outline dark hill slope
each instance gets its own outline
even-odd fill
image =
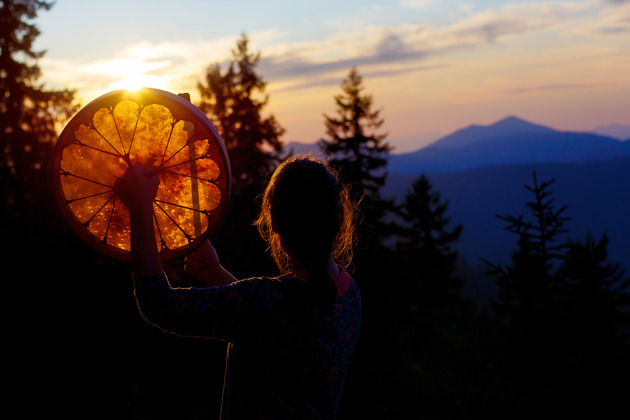
[[[536,163],[498,166],[471,170],[458,173],[436,173],[427,175],[434,186],[450,203],[449,210],[453,223],[463,223],[464,229],[458,249],[471,263],[477,263],[479,256],[500,263],[506,263],[517,241],[515,235],[505,232],[503,222],[496,218],[496,214],[526,215],[525,202],[532,199],[531,193],[527,192],[522,186],[532,184],[532,172],[536,171],[539,182],[555,178],[556,182],[552,186],[558,206],[568,205],[566,214],[573,219],[566,224],[570,237],[581,240],[590,231],[598,238],[607,231],[610,239],[609,255],[610,261],[619,261],[630,271],[630,157],[610,160],[574,163]],[[416,175],[394,173],[392,168],[385,191],[385,196],[403,197]]]

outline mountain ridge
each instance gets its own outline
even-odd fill
[[[611,137],[621,140],[625,141],[630,140],[630,124],[611,124],[607,125],[599,126],[589,131],[595,134],[605,135]]]
[[[428,145],[420,147],[416,150],[402,153],[392,153],[391,156],[407,156],[415,154],[427,149],[438,149],[444,147],[450,147],[463,146],[474,143],[480,140],[487,140],[494,138],[537,133],[569,133],[577,135],[583,135],[587,134],[621,143],[630,150],[630,137],[626,139],[621,139],[597,130],[579,132],[575,131],[561,131],[543,125],[532,123],[515,116],[509,116],[489,125],[472,124],[440,138]],[[318,149],[321,139],[314,142],[306,142],[292,141],[287,143],[283,146],[288,155],[292,150],[294,154],[309,153],[322,158],[324,154]],[[611,127],[627,127],[620,124],[612,124]],[[461,139],[465,136],[472,138]]]
[[[611,137],[585,132],[560,131],[540,125],[530,123],[516,117],[508,117],[488,126],[472,125],[445,137],[426,147],[410,153],[390,155],[389,172],[410,173],[434,173],[459,171],[495,165],[546,162],[570,162],[603,160],[630,156],[630,144]]]
[[[531,123],[514,116],[509,116],[490,125],[481,125],[473,124],[465,128],[456,131],[439,139],[435,142],[427,146],[416,151],[417,152],[426,148],[447,147],[460,147],[469,145],[479,141],[528,133],[546,133],[557,132],[557,130],[541,125]]]

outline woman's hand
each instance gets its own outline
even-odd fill
[[[114,187],[118,196],[129,209],[132,214],[152,208],[152,203],[156,196],[159,184],[159,178],[154,174],[150,174],[148,169],[140,163],[136,163],[135,165],[128,168],[124,175],[117,180]]]
[[[229,284],[237,280],[229,272],[222,267],[215,249],[208,240],[201,245],[201,246],[186,257],[184,270],[189,275],[194,278],[203,282],[209,286],[216,287]]]

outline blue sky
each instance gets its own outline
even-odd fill
[[[47,86],[76,88],[83,104],[110,90],[141,84],[177,92],[188,91],[196,99],[196,85],[208,64],[229,60],[231,49],[242,32],[250,37],[252,50],[262,52],[259,72],[268,83],[269,104],[267,108],[287,130],[284,141],[313,142],[324,135],[323,113],[334,113],[333,96],[339,92],[339,85],[352,66],[357,66],[377,107],[383,108],[384,128],[397,152],[416,149],[439,136],[474,123],[490,124],[511,114],[559,129],[579,131],[613,123],[630,124],[630,0],[539,1],[396,0],[390,1],[211,1],[116,0],[104,1],[58,0],[49,12],[40,12],[36,22],[42,33],[35,46],[48,52],[40,62]]]

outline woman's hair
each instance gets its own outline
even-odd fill
[[[332,254],[336,262],[345,267],[351,263],[354,243],[355,206],[349,198],[347,189],[339,181],[334,171],[323,161],[308,155],[299,155],[288,158],[275,170],[264,192],[261,211],[255,223],[261,235],[268,243],[271,254],[282,272],[289,271],[291,262],[298,263],[305,268],[318,273],[325,271],[329,256]]]

